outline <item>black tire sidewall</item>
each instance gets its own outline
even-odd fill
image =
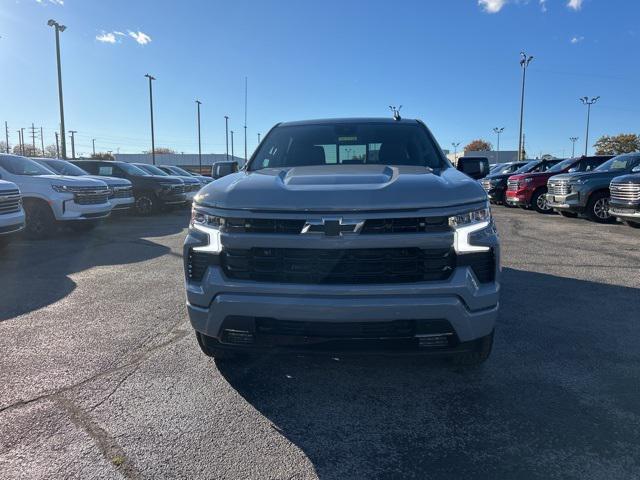
[[[596,192],[591,195],[587,204],[587,215],[590,220],[597,223],[612,223],[616,218],[610,215],[607,219],[603,219],[597,216],[594,209],[596,204],[600,199],[604,198],[608,198],[611,196],[605,192]]]
[[[43,239],[49,237],[53,232],[55,224],[55,218],[49,207],[38,203],[30,203],[25,206],[26,223],[25,234],[28,238],[35,239]]]
[[[142,192],[136,196],[135,201],[134,208],[137,214],[143,216],[147,216],[151,215],[156,211],[158,202],[153,193],[149,192]],[[140,207],[140,202],[147,203],[148,207],[145,206],[145,209],[141,210]]]

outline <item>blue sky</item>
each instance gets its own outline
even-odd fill
[[[623,132],[639,132],[640,102],[638,49],[640,41],[640,2],[625,0],[545,0],[303,1],[35,0],[0,0],[0,122],[9,122],[12,145],[16,143],[18,127],[43,126],[46,143],[53,143],[58,117],[54,35],[46,20],[53,18],[69,27],[61,36],[66,127],[77,131],[77,151],[89,153],[92,137],[100,151],[138,152],[149,147],[148,87],[145,72],[155,75],[156,144],[187,152],[197,152],[194,99],[202,100],[203,151],[224,152],[224,115],[229,114],[231,127],[236,133],[236,153],[241,152],[245,75],[249,84],[248,144],[250,153],[256,145],[258,131],[264,134],[277,121],[338,116],[387,116],[389,104],[403,104],[403,116],[421,118],[430,126],[443,148],[480,137],[495,142],[492,127],[505,126],[500,148],[517,150],[520,84],[519,52],[523,49],[535,57],[528,70],[525,129],[528,154],[569,155],[571,135],[584,140],[585,108],[578,101],[579,96],[602,96],[593,109],[591,138]]]

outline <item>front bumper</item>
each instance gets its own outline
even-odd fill
[[[580,192],[573,192],[566,195],[558,195],[546,194],[546,196],[549,207],[557,211],[563,211],[579,213],[583,211],[585,207],[582,202]]]
[[[187,200],[186,194],[184,192],[179,194],[167,194],[159,196],[160,201],[165,205],[177,205],[184,204]]]
[[[114,198],[110,199],[110,202],[113,206],[113,211],[120,211],[129,209],[133,207],[135,200],[133,196],[132,197]]]
[[[491,202],[501,202],[505,201],[505,188],[496,187],[495,188],[491,188],[487,193],[488,197]]]
[[[16,233],[20,231],[24,228],[25,224],[25,215],[22,209],[20,211],[12,213],[0,215],[0,236],[5,235]]]
[[[609,213],[613,216],[622,220],[628,220],[638,222],[640,222],[640,204],[622,203],[611,202],[609,206]]]
[[[52,198],[50,204],[54,213],[56,220],[61,221],[79,221],[96,220],[109,217],[113,207],[110,201],[104,203],[83,205],[75,202],[73,196],[59,194],[58,199]]]
[[[531,194],[527,191],[519,190],[520,191],[507,190],[505,196],[505,202],[511,205],[520,206],[528,206],[530,203]]]
[[[481,284],[470,267],[459,265],[445,281],[390,284],[314,284],[280,283],[237,280],[226,277],[222,268],[216,265],[209,266],[201,281],[186,280],[188,313],[193,327],[196,331],[225,343],[224,339],[230,318],[247,318],[250,330],[254,320],[265,318],[293,322],[318,322],[326,325],[352,323],[381,323],[399,320],[438,324],[444,322],[450,325],[457,342],[463,343],[472,341],[491,333],[497,320],[500,288],[499,277],[499,250],[497,236],[488,239],[495,255],[496,281]],[[395,239],[382,235],[380,239],[367,239],[368,243],[378,242],[382,245],[409,240],[406,235],[397,235]],[[191,247],[202,245],[202,240],[190,234],[185,241],[185,259]],[[226,345],[230,348],[249,348],[242,345]],[[291,240],[299,246],[300,239],[296,237]],[[239,243],[248,241],[241,238],[232,239]],[[443,242],[452,240],[443,238]]]

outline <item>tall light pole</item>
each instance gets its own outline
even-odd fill
[[[152,158],[152,164],[154,165],[156,164],[155,159],[155,149],[154,126],[154,121],[153,102],[152,85],[152,81],[156,79],[149,74],[145,74],[145,77],[148,78],[149,88],[150,110],[151,134]]]
[[[231,138],[231,154],[233,160],[234,158],[234,131],[232,130],[230,130]]]
[[[258,145],[260,144],[261,138],[261,134],[259,133],[257,133],[258,141]]]
[[[229,137],[228,122],[229,116],[226,115],[224,116],[225,120],[225,128],[226,148],[226,159],[228,162],[229,152]]]
[[[570,137],[570,141],[572,142],[572,158],[575,158],[575,144],[579,137]]]
[[[198,150],[199,170],[198,174],[202,174],[202,167],[201,144],[201,133],[200,110],[200,106],[202,102],[198,100],[195,100],[195,101],[197,105],[197,117],[198,139]]]
[[[458,164],[457,163],[457,148],[459,147],[460,143],[461,142],[452,142],[451,146],[452,145],[454,149],[454,163]]]
[[[77,133],[77,131],[76,131],[70,130],[72,131],[69,131],[71,139],[72,153],[72,159],[75,159],[75,133]]]
[[[521,57],[520,61],[520,65],[522,69],[522,84],[521,97],[520,116],[519,137],[519,141],[518,160],[523,160],[523,120],[524,102],[525,90],[526,72],[530,62],[533,60],[533,56],[529,56],[523,51],[519,53]]]
[[[55,28],[56,50],[57,65],[58,85],[59,104],[60,116],[61,153],[63,159],[66,159],[66,137],[65,133],[64,110],[63,101],[62,78],[61,67],[60,46],[59,33],[66,31],[66,26],[60,24],[51,18],[47,23],[50,26]]]
[[[55,132],[56,148],[56,158],[60,158],[60,153],[59,136],[59,132]]]
[[[504,131],[504,127],[496,127],[492,130],[497,134],[497,163],[500,163],[500,136],[503,131]]]
[[[583,104],[587,106],[587,118],[586,129],[585,146],[585,150],[584,155],[586,156],[588,153],[588,141],[589,137],[590,117],[590,112],[591,106],[599,100],[600,96],[590,98],[586,96],[579,99]]]
[[[96,153],[95,148],[95,139],[92,139],[92,145],[93,157],[95,158]]]

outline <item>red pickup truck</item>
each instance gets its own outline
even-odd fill
[[[564,160],[541,160],[539,165],[529,173],[510,176],[507,183],[506,202],[511,205],[516,205],[526,208],[533,208],[540,213],[550,213],[554,210],[548,205],[546,196],[548,179],[555,175],[571,172],[588,172],[608,160],[612,156],[583,156]]]

